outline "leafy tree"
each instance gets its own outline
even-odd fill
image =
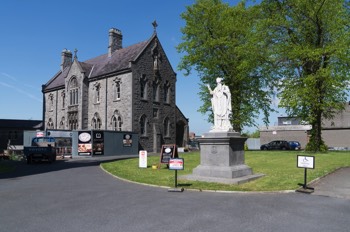
[[[183,42],[178,45],[177,49],[183,56],[178,69],[186,71],[185,75],[189,75],[193,67],[201,78],[201,89],[199,94],[203,104],[198,111],[203,113],[212,112],[209,92],[207,88],[207,84],[214,87],[216,77],[222,77],[225,83],[230,89],[232,97],[232,111],[231,122],[234,130],[240,132],[244,126],[255,126],[255,119],[263,112],[263,120],[267,125],[269,115],[273,110],[271,106],[272,83],[269,76],[263,73],[261,67],[266,65],[266,61],[264,51],[260,46],[262,44],[259,37],[253,36],[256,29],[256,23],[260,16],[259,8],[255,7],[246,7],[243,1],[236,6],[231,6],[222,2],[221,0],[198,0],[191,6],[187,7],[187,10],[180,16],[185,20],[186,24],[182,29],[183,37]],[[212,122],[213,118],[212,113],[208,120]]]
[[[250,138],[260,138],[260,132],[261,131],[257,130],[253,132],[244,132],[243,131],[242,136]]]
[[[332,119],[337,112],[343,109],[349,88],[350,46],[349,23],[349,1],[336,0],[263,0],[260,6],[265,20],[261,20],[259,29],[261,38],[265,41],[270,53],[269,57],[274,65],[264,72],[280,77],[279,88],[281,101],[280,106],[285,108],[288,115],[298,117],[312,125],[310,141],[306,148],[312,151],[324,151],[326,147],[321,137],[322,119]]]
[[[257,130],[255,131],[250,134],[250,138],[260,138],[260,132],[261,131]]]

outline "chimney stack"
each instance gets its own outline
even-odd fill
[[[61,54],[61,71],[65,70],[64,69],[72,64],[72,52],[70,50],[64,49],[63,50]]]
[[[109,31],[109,40],[108,53],[108,57],[111,57],[113,52],[122,48],[122,34],[120,30],[113,28],[112,27]]]

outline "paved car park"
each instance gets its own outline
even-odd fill
[[[283,193],[235,193],[186,191],[180,193],[167,191],[167,189],[135,184],[120,180],[104,172],[99,166],[101,160],[95,159],[80,159],[82,160],[58,161],[53,164],[18,165],[14,173],[0,174],[0,232],[17,231],[46,231],[161,231],[310,231],[349,231],[350,200],[349,196],[337,196],[317,195],[317,184],[315,194],[306,194],[293,192]]]

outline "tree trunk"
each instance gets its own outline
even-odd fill
[[[317,152],[323,151],[323,147],[324,143],[322,139],[322,116],[321,118],[322,113],[321,110],[316,110],[315,114],[314,112],[315,118],[315,120],[310,124],[312,125],[311,134],[310,140],[307,146],[307,149],[308,151]]]

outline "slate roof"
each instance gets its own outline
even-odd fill
[[[78,61],[80,65],[85,73],[85,75],[91,79],[103,75],[116,72],[130,68],[128,63],[131,61],[135,61],[142,52],[150,42],[156,35],[155,34],[148,40],[114,51],[111,57],[108,57],[108,53],[82,62]],[[61,69],[54,77],[49,80],[45,86],[44,92],[54,89],[60,88],[64,88],[65,82],[65,78],[69,74],[70,66],[61,71]]]
[[[28,129],[40,129],[42,126],[42,121],[40,120],[30,120],[12,119],[0,119],[0,128],[13,128]]]

